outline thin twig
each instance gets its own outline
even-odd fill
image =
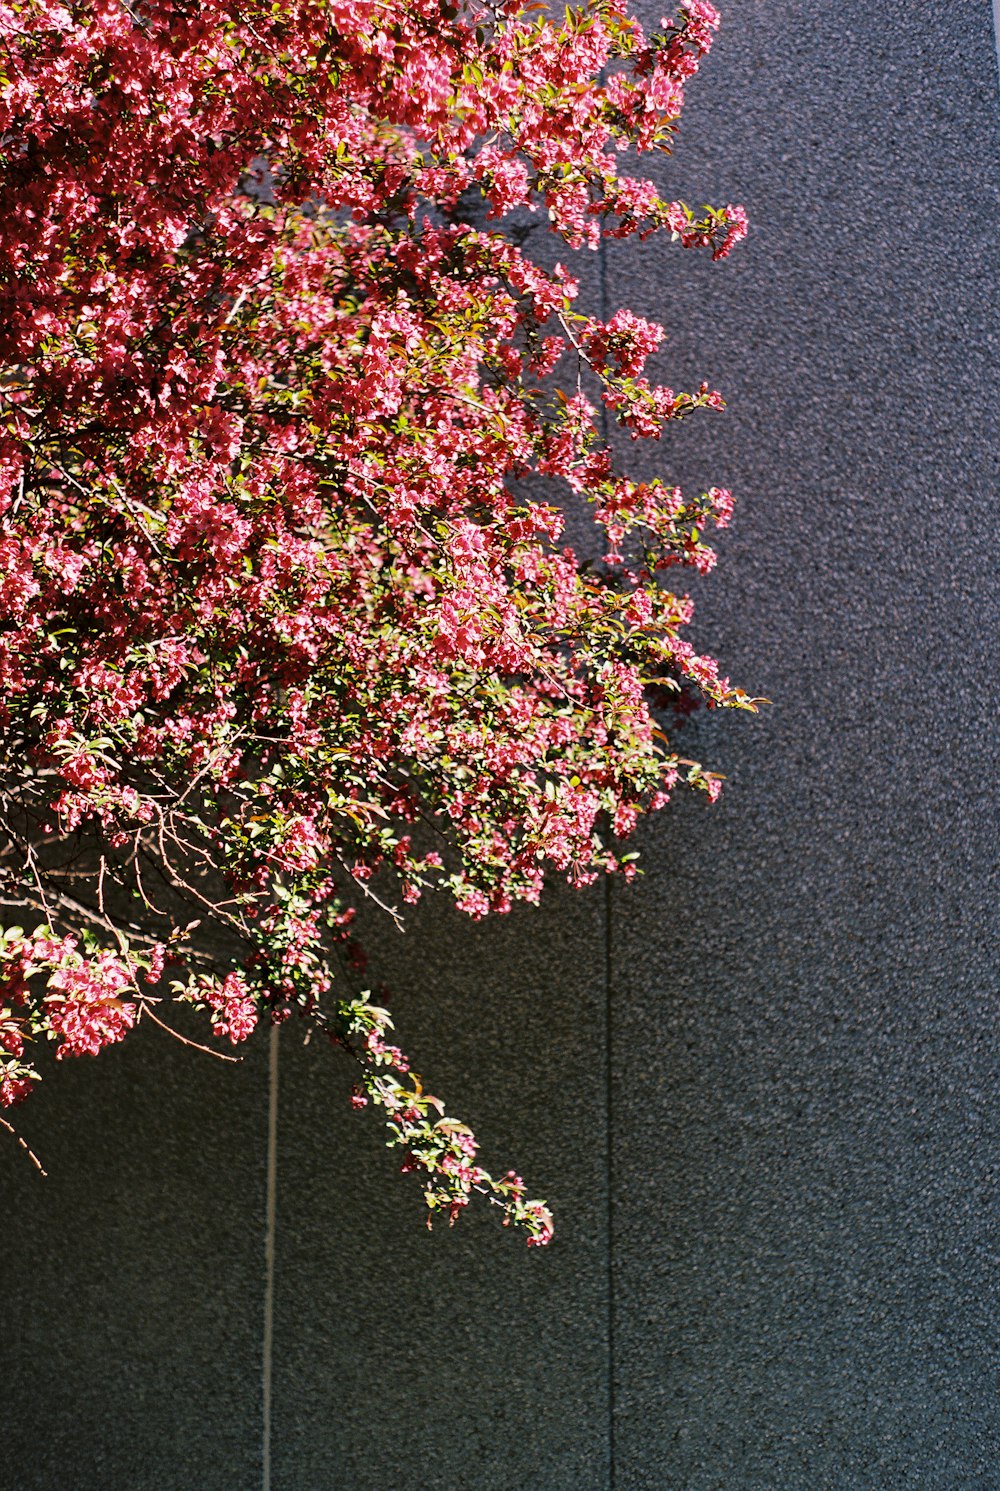
[[[146,1000],[140,999],[140,1012],[147,1014],[155,1023],[180,1042],[185,1045],[203,1052],[223,1061],[240,1064],[243,1058],[229,1055],[189,1039],[160,1019],[154,1012]]]
[[[0,1125],[13,1135],[20,1147],[24,1150],[28,1157],[42,1177],[47,1177],[47,1173],[38,1158],[12,1124],[0,1116]]]
[[[391,906],[381,900],[368,886],[365,882],[357,877],[339,853],[334,850],[334,855],[345,871],[355,882],[366,898],[370,899],[391,917],[400,932],[405,932],[405,926],[403,918],[397,908]]]

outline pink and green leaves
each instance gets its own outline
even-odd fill
[[[552,1223],[512,1174],[496,1182],[475,1163],[475,1142],[414,1079],[366,990],[349,923],[362,896],[398,910],[436,888],[475,917],[535,899],[553,873],[584,886],[601,873],[636,869],[620,841],[684,779],[715,797],[719,778],[676,757],[653,713],[654,690],[685,685],[711,706],[754,708],[683,636],[692,603],[661,583],[676,567],[711,568],[710,531],[730,520],[729,492],[685,495],[667,480],[636,483],[613,465],[600,406],[637,439],[723,401],[708,386],[677,393],[646,376],[664,332],[621,308],[604,324],[579,309],[568,269],[543,270],[503,225],[547,222],[570,248],[657,230],[723,258],[747,230],[742,208],[690,210],[617,169],[630,150],[669,149],[684,92],[719,23],[712,5],[691,0],[649,38],[622,8],[595,2],[557,16],[540,7],[414,0],[85,3],[1,3],[0,150],[6,209],[0,221],[0,713],[5,731],[1,900],[36,917],[32,935],[10,928],[0,949],[0,1102],[19,1102],[38,1073],[32,1043],[51,1037],[58,1056],[97,1051],[174,998],[203,1007],[214,1035],[236,1044],[258,1023],[302,1013],[356,1056],[362,1097],[378,1104],[433,1208],[453,1215],[479,1189],[544,1243]],[[569,506],[593,510],[597,566],[564,545]]]

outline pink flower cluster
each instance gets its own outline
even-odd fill
[[[0,1052],[0,1107],[22,1101],[38,1071],[25,1058],[25,1043],[42,1035],[57,1042],[55,1058],[97,1054],[104,1047],[122,1040],[136,1021],[140,976],[147,985],[156,983],[164,967],[164,949],[158,944],[142,955],[96,948],[91,939],[57,935],[44,925],[28,936],[19,926],[0,931]]]
[[[217,987],[213,986],[206,988],[205,1002],[211,1013],[213,1034],[219,1037],[227,1037],[234,1045],[247,1039],[256,1027],[258,1016],[257,1005],[250,993],[244,978],[239,973],[230,972]]]

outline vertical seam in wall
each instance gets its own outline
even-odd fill
[[[613,1034],[611,913],[612,909],[612,886],[610,875],[606,874],[604,885],[605,959],[605,1071],[606,1180],[607,1200],[606,1229],[607,1354],[608,1458],[608,1491],[616,1491],[616,1450],[615,1427],[616,1394],[615,1371],[615,1308],[614,1269],[613,1076],[612,1046]],[[608,314],[607,293],[607,256],[606,241],[601,237],[598,253],[599,304],[601,320],[606,322]],[[611,432],[607,405],[602,403],[602,424],[605,443],[610,443]]]
[[[606,1146],[607,1219],[608,1381],[608,1447],[609,1491],[614,1491],[616,1483],[615,1395],[615,1301],[614,1278],[614,1181],[613,1158],[614,1118],[613,1099],[614,1095],[612,1049],[613,1033],[612,969],[612,880],[607,876],[605,880],[605,1035],[606,1057]]]
[[[268,1078],[268,1111],[266,1177],[265,1274],[262,1357],[262,1491],[271,1491],[271,1446],[274,1294],[277,1182],[278,1079],[279,1075],[279,1025],[272,1025],[270,1031]]]

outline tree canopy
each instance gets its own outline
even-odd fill
[[[394,916],[433,888],[475,917],[536,899],[552,874],[582,887],[604,872],[635,873],[625,842],[640,816],[662,806],[680,780],[715,798],[720,779],[674,751],[655,710],[663,691],[696,693],[709,707],[755,708],[684,636],[692,601],[664,582],[677,567],[711,568],[708,532],[729,522],[731,494],[632,479],[612,460],[609,425],[655,440],[665,424],[723,404],[708,385],[684,393],[653,383],[644,371],[664,332],[622,308],[603,321],[579,307],[573,274],[530,255],[534,224],[547,225],[572,250],[657,231],[722,259],[747,231],[741,207],[690,209],[619,169],[631,153],[670,150],[687,84],[709,48],[719,15],[706,0],[689,0],[649,35],[617,0],[584,0],[575,9],[479,0],[4,0],[0,5],[0,611],[0,715],[3,730],[0,871],[0,1104],[18,1104],[39,1076],[42,1038],[62,1057],[98,1052],[147,1018],[167,1024],[171,1000],[203,1007],[214,1035],[239,1043],[259,1024],[301,1014],[356,1057],[355,1104],[377,1104],[433,1209],[453,1216],[479,1190],[543,1244],[552,1219],[513,1171],[496,1178],[479,1165],[475,1138],[413,1074],[369,988],[351,924],[363,896]],[[598,541],[589,555],[566,544],[567,513],[590,510]]]

